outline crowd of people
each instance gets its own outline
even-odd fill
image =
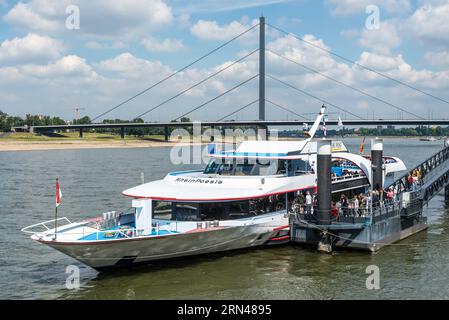
[[[343,194],[341,195],[339,200],[332,202],[331,209],[331,213],[332,217],[336,218],[340,216],[349,217],[347,216],[358,217],[365,217],[369,215],[372,208],[374,209],[379,207],[383,208],[391,204],[395,201],[396,197],[395,191],[392,187],[388,189],[382,189],[370,191],[369,190],[367,194],[361,193],[350,198]]]
[[[381,188],[358,194],[349,196],[345,194],[341,194],[339,198],[331,202],[331,215],[334,220],[340,217],[366,217],[370,215],[373,209],[384,208],[393,204],[398,200],[397,189],[394,187],[385,188]],[[291,203],[291,211],[296,214],[303,214],[312,215],[316,214],[317,206],[317,195],[310,191],[297,193]],[[406,191],[415,191],[420,187],[423,181],[423,171],[419,168],[409,172],[405,179],[405,185]],[[342,170],[341,172],[332,172],[332,177],[336,177],[358,173],[351,170]],[[342,160],[340,165],[347,165]]]
[[[310,192],[311,191],[306,191],[305,193],[300,191],[293,201],[292,206],[292,208],[293,212],[303,214],[313,214],[317,201],[317,198],[315,194]]]
[[[331,206],[331,215],[333,218],[344,217],[364,217],[369,216],[371,209],[375,209],[380,207],[383,208],[394,203],[397,198],[395,190],[392,188],[382,189],[370,191],[349,197],[342,193],[337,201],[332,201]],[[293,213],[314,215],[316,213],[317,199],[317,195],[308,191],[304,193],[301,191],[293,201],[291,209],[292,208]]]
[[[420,169],[416,169],[411,172],[410,172],[406,178],[406,186],[407,190],[409,190],[413,191],[417,189],[420,184],[421,186],[423,175],[422,171]]]

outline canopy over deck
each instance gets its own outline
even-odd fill
[[[227,158],[267,158],[290,159],[300,158],[303,155],[312,154],[316,153],[316,148],[317,142],[309,139],[305,140],[285,141],[243,141],[235,150],[218,152],[217,150],[219,145],[210,148],[209,157]],[[332,152],[347,152],[348,150],[342,141],[332,141]]]
[[[307,174],[302,176],[290,177],[285,177],[281,179],[282,175],[276,175],[267,177],[257,176],[231,176],[209,175],[198,172],[175,173],[169,174],[162,180],[155,181],[148,183],[123,191],[123,195],[135,198],[150,198],[155,200],[197,202],[218,201],[233,201],[249,199],[294,191],[309,188],[314,188],[315,184],[315,179],[313,174]]]

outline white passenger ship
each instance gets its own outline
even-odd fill
[[[309,138],[297,141],[244,141],[232,151],[222,151],[212,148],[209,155],[211,160],[204,170],[173,172],[161,180],[150,182],[124,191],[123,195],[132,198],[133,212],[108,212],[99,217],[79,222],[73,222],[66,217],[57,219],[57,227],[55,231],[55,219],[23,228],[24,232],[32,233],[32,239],[49,246],[94,268],[101,269],[152,261],[288,242],[289,238],[289,225],[288,212],[294,199],[299,192],[314,192],[316,188],[316,141],[312,140],[325,113],[324,106],[308,134]],[[339,169],[352,173],[348,175],[338,174],[334,177],[335,185],[365,188],[371,179],[371,161],[363,156],[349,153],[342,141],[335,141],[333,145],[333,159],[341,164]],[[385,173],[387,177],[406,168],[398,158],[391,157],[385,160]],[[340,167],[346,162],[346,168]]]

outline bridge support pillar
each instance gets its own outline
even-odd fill
[[[123,127],[120,128],[121,132],[121,138],[124,139],[125,137],[125,128]]]
[[[164,128],[164,139],[165,141],[169,141],[169,128],[170,127],[166,126]]]
[[[80,128],[79,131],[79,137],[82,138],[83,138],[83,128]]]
[[[446,186],[445,187],[445,193],[444,191],[445,198],[445,202],[448,206],[449,204],[449,185],[448,185]]]
[[[376,190],[382,188],[383,188],[383,140],[376,138],[371,141],[371,150],[372,172],[372,189]]]

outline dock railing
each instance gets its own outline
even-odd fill
[[[368,207],[345,207],[335,208],[331,210],[330,224],[362,224],[369,225],[376,222],[400,215],[402,206],[401,202],[397,200],[393,201],[386,201],[377,203],[372,206],[368,203]],[[299,221],[303,220],[309,223],[317,223],[317,206],[305,206],[300,206],[292,207],[290,214],[293,219]]]

